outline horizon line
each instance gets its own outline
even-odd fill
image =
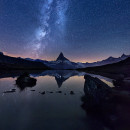
[[[47,61],[56,61],[57,58],[53,59],[47,59],[39,58],[35,58],[31,57],[33,58],[24,56],[19,56],[12,54],[8,54],[10,53],[0,51],[2,53],[7,56],[18,58],[23,58],[24,59],[29,58],[35,60],[37,59]],[[121,56],[117,57],[110,56],[105,58],[105,59],[101,58],[103,59],[93,61],[89,62],[91,61],[80,61],[82,60],[76,61],[70,60],[68,57],[67,60],[68,58],[71,62],[79,63],[77,62],[84,63],[91,63],[98,62],[104,60],[110,57],[117,58],[121,57],[123,54],[126,55],[130,56],[128,55],[130,54],[126,54],[124,52]],[[58,53],[60,54],[62,52]],[[58,56],[59,56],[59,55],[58,55]]]

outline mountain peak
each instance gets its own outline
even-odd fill
[[[110,57],[109,56],[107,60],[111,60],[115,58],[111,56]]]
[[[64,57],[63,53],[62,52],[58,55]]]
[[[123,53],[121,57],[125,57],[127,56]]]
[[[56,61],[60,60],[63,61],[68,60],[69,61],[66,57],[65,58],[62,52],[61,52],[58,57]]]

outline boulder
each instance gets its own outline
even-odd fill
[[[108,98],[109,98],[109,94],[111,93],[111,88],[106,84],[99,79],[97,78],[92,77],[88,75],[86,75],[84,76],[85,80],[84,88],[85,96],[86,98],[91,105],[98,105],[102,102]]]
[[[27,73],[25,73],[21,75],[17,78],[16,83],[16,85],[22,90],[26,88],[27,87],[32,87],[36,85],[36,81],[38,81],[34,78],[30,77],[31,76]]]

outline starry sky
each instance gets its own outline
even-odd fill
[[[110,56],[118,57],[123,53],[130,54],[130,0],[0,0],[0,50],[6,54],[13,56],[22,57],[39,58],[47,60],[55,60],[61,51],[62,53],[72,61],[91,62],[104,59]]]

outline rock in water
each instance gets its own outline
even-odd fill
[[[130,97],[128,94],[122,93],[119,91],[115,91],[114,88],[111,88],[106,84],[99,79],[97,78],[92,77],[88,75],[85,75],[85,80],[84,89],[85,97],[84,95],[81,99],[83,103],[81,106],[86,112],[88,117],[89,114],[92,118],[93,117],[101,122],[106,125],[111,129],[120,129],[129,128],[130,106]],[[119,124],[121,125],[116,125]]]
[[[44,91],[40,94],[45,95],[46,92]]]
[[[110,94],[111,90],[111,88],[106,84],[99,79],[97,78],[92,77],[88,75],[86,75],[84,76],[85,80],[84,88],[85,96],[88,102],[88,103],[92,104],[89,106],[93,105],[97,105],[104,101],[108,96]]]
[[[62,91],[58,91],[55,93],[62,93]]]
[[[36,85],[36,81],[38,81],[34,78],[30,77],[31,76],[27,73],[25,73],[21,75],[17,78],[16,83],[18,87],[22,90],[27,87],[32,87]]]
[[[69,92],[71,93],[69,94],[74,95],[74,92],[72,91]]]

